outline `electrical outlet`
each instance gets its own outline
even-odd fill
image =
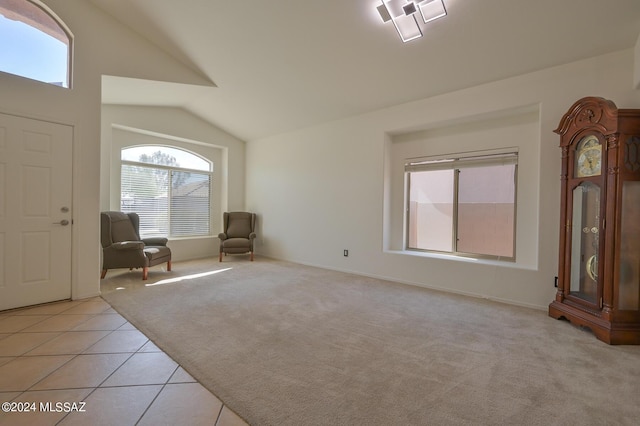
[[[348,257],[349,255],[349,250],[345,249],[343,253],[344,258],[345,257]]]

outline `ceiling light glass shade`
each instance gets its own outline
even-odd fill
[[[414,14],[406,15],[404,7],[408,4],[406,0],[382,0],[385,9],[388,14],[403,42],[407,42],[422,36],[422,32],[419,26]],[[385,20],[385,16],[381,10],[382,6],[377,8],[384,22],[386,22],[390,19]]]
[[[406,15],[410,15],[417,12],[417,10],[416,6],[414,2],[409,2],[403,6],[403,10],[405,14]]]
[[[383,22],[385,23],[392,19],[391,18],[391,17],[386,5],[382,4],[381,5],[377,7],[377,9]]]
[[[443,0],[426,0],[418,3],[418,7],[422,17],[425,24],[441,17],[446,16],[447,13],[444,4]]]
[[[414,16],[410,15],[411,16],[403,16],[392,20],[403,42],[407,42],[413,40],[422,36],[422,32]]]

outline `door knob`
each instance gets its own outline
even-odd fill
[[[64,226],[65,226],[69,225],[70,221],[65,219],[58,222],[52,223],[54,224],[58,224]]]

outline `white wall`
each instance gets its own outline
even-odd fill
[[[639,36],[635,46],[634,55],[635,60],[634,65],[634,86],[636,89],[640,89],[640,34]]]
[[[100,131],[101,75],[105,74],[198,84],[208,84],[204,79],[134,33],[97,9],[89,1],[65,0],[43,0],[63,21],[74,35],[73,74],[72,90],[65,89],[0,72],[0,112],[67,124],[73,127],[73,212],[72,295],[74,299],[99,295],[100,248],[99,237],[100,187]]]
[[[258,212],[260,226],[256,248],[258,253],[277,258],[499,300],[544,309],[555,295],[554,278],[557,274],[560,154],[558,137],[553,132],[566,110],[577,100],[585,96],[600,96],[611,99],[621,108],[640,108],[640,94],[633,89],[634,51],[631,49],[602,56],[358,116],[251,142],[247,146],[247,209]],[[395,136],[451,124],[471,122],[475,119],[502,115],[506,112],[525,110],[532,106],[539,110],[538,136],[527,159],[528,178],[534,180],[519,186],[518,199],[529,200],[532,229],[517,229],[524,234],[535,251],[524,264],[465,262],[447,259],[407,255],[391,249],[395,231],[389,219],[395,207],[390,191],[386,191],[394,177],[390,161]],[[343,249],[349,249],[349,257],[343,257]]]
[[[221,179],[214,185],[219,188],[222,204],[218,205],[211,237],[171,239],[169,243],[174,261],[217,256],[219,247],[218,234],[221,230],[221,212],[232,210],[243,210],[245,198],[244,185],[245,171],[244,167],[245,143],[212,125],[181,109],[135,106],[104,105],[102,109],[102,137],[101,197],[100,204],[101,210],[119,210],[120,198],[120,151],[123,146],[154,140],[158,143],[169,144],[185,148],[204,156],[213,161],[216,170],[214,179]]]

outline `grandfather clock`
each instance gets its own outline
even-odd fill
[[[597,338],[609,344],[640,344],[640,109],[618,109],[614,103],[603,98],[587,97],[576,102],[563,117],[556,131],[560,136],[560,146],[562,150],[560,235],[558,288],[555,299],[549,306],[549,315],[555,319],[564,318],[577,325],[591,329]]]

